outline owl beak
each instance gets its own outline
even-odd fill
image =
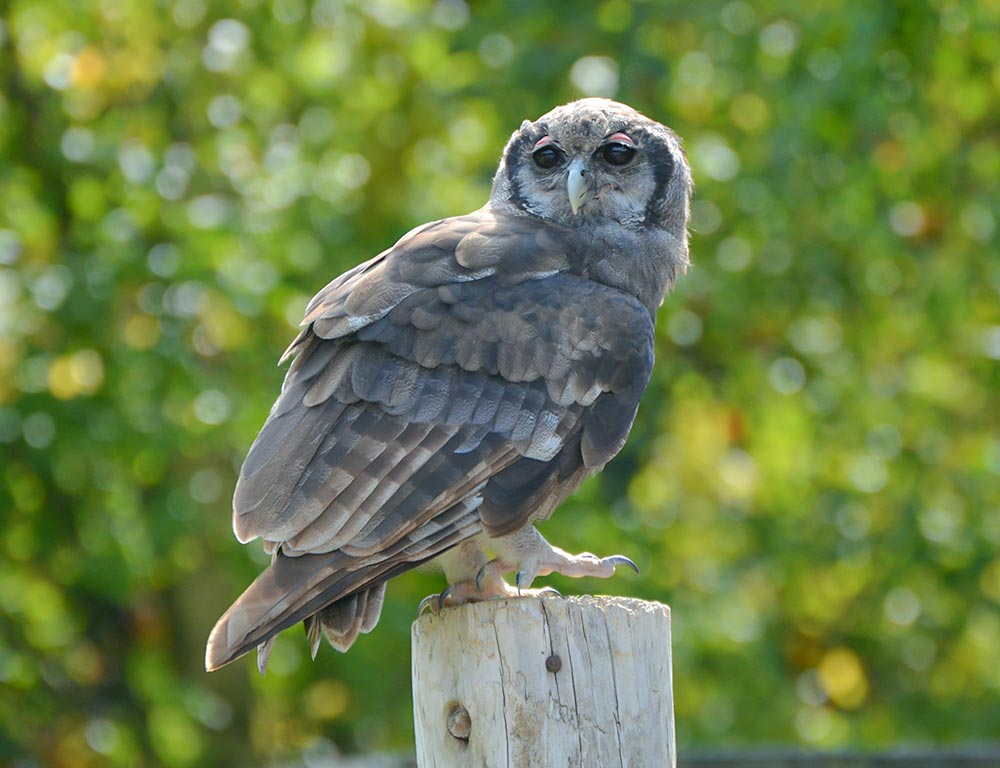
[[[568,167],[567,188],[567,193],[571,209],[574,215],[576,214],[591,190],[589,181],[587,178],[587,172],[583,160],[578,158],[572,161]]]

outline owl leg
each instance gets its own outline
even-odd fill
[[[474,588],[475,573],[487,562],[487,557],[475,539],[470,539],[447,551],[436,558],[434,562],[442,568],[449,585],[443,592],[426,596],[418,605],[418,618],[427,608],[435,612],[445,605],[471,601],[472,591],[466,586],[471,582]]]
[[[442,593],[426,596],[418,606],[418,617],[426,608],[435,612],[443,607],[498,598],[525,596],[559,595],[557,591],[550,587],[534,590],[524,589],[509,585],[503,578],[503,572],[489,569],[490,563],[477,538],[467,541],[438,557],[436,561],[443,569],[449,585]]]
[[[575,555],[569,553],[548,543],[533,525],[529,524],[511,534],[493,539],[491,543],[498,556],[485,564],[477,575],[477,581],[481,583],[510,571],[516,571],[516,591],[522,595],[537,577],[556,573],[574,578],[587,577],[608,578],[614,575],[618,565],[626,565],[638,573],[639,569],[631,559],[623,555],[613,555],[602,558],[587,552]]]

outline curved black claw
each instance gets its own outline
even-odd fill
[[[422,599],[418,605],[417,616],[418,620],[420,618],[425,610],[432,607],[436,602],[437,604],[437,610],[440,610],[441,604],[441,595],[437,594],[431,594]],[[433,608],[432,608],[432,612],[436,612]]]
[[[478,570],[475,580],[477,590],[480,592],[482,591],[482,581],[486,573],[487,568],[491,565],[489,561]]]
[[[561,593],[553,587],[548,586],[535,590],[534,595],[539,596],[545,594],[549,594],[561,597]],[[517,571],[515,584],[519,596],[521,596],[522,590],[522,583],[524,580],[524,571]]]
[[[637,575],[641,573],[637,565],[631,559],[626,556],[620,555],[613,555],[604,559],[605,561],[610,563],[615,566],[620,565],[626,565],[632,569]]]
[[[438,610],[442,609],[445,605],[446,599],[452,595],[453,589],[452,585],[448,585],[446,589],[442,591],[438,597]]]
[[[483,579],[492,571],[494,576],[501,577],[503,572],[507,570],[507,566],[500,561],[499,558],[494,558],[483,565],[478,571],[475,578],[475,582],[477,591],[482,592]]]

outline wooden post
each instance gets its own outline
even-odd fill
[[[426,613],[412,627],[412,673],[417,759],[419,768],[492,767],[676,766],[673,713],[669,608],[662,604],[627,598],[582,596],[495,600],[444,609],[437,615]]]

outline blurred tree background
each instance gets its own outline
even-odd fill
[[[408,630],[418,599],[444,584],[434,573],[411,573],[392,582],[381,625],[344,657],[324,647],[314,664],[298,630],[282,635],[263,679],[246,659],[208,677],[202,670],[204,641],[213,621],[266,562],[257,545],[242,548],[230,534],[230,497],[237,469],[279,388],[283,372],[275,364],[311,295],[339,272],[374,255],[414,225],[480,207],[505,140],[521,121],[581,95],[612,95],[671,125],[684,137],[697,182],[692,239],[693,268],[660,313],[655,377],[625,451],[542,529],[565,549],[630,553],[644,572],[606,582],[546,580],[567,592],[614,590],[673,605],[677,727],[681,749],[783,742],[807,747],[879,749],[893,744],[975,742],[1000,735],[1000,263],[996,236],[1000,171],[1000,2],[603,2],[591,5],[413,0],[9,0],[0,4],[0,762],[22,765],[264,765],[349,751],[412,750]]]

